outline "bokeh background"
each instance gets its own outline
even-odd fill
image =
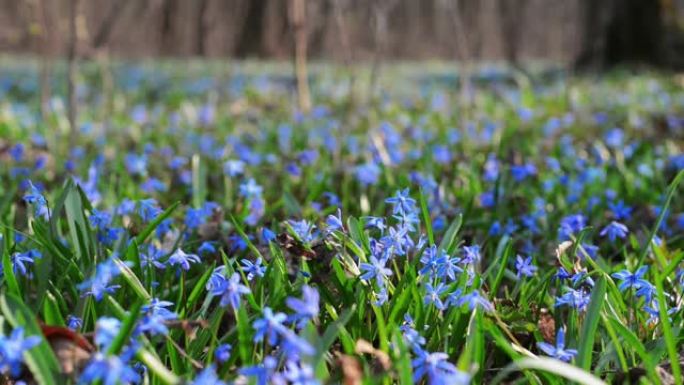
[[[536,61],[558,63],[579,68],[601,69],[622,63],[654,65],[669,68],[684,68],[684,0],[349,0],[303,0],[306,16],[302,23],[310,58],[344,62],[371,61],[378,57],[403,60],[505,61],[514,64]],[[285,60],[292,56],[295,26],[292,16],[292,0],[0,0],[0,52],[65,57],[71,53],[84,60],[104,54],[131,59],[162,57],[250,58]]]

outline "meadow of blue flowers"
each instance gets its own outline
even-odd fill
[[[655,74],[613,74],[601,78],[553,76],[523,84],[501,74],[481,73],[468,99],[448,77],[432,77],[417,71],[394,75],[375,99],[352,92],[350,80],[336,71],[316,71],[312,77],[314,108],[307,113],[298,112],[290,78],[237,70],[225,77],[208,68],[185,70],[150,65],[114,67],[108,91],[98,70],[83,68],[78,82],[78,130],[74,144],[59,76],[53,80],[53,95],[42,104],[35,70],[14,67],[0,74],[0,255],[2,259],[0,302],[0,382],[14,384],[333,384],[628,383],[681,384],[680,349],[683,333],[684,250],[684,201],[678,184],[684,176],[684,91],[681,78]]]

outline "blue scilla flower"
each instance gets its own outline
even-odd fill
[[[220,345],[216,347],[214,354],[215,360],[220,363],[224,363],[228,361],[230,358],[232,350],[232,345],[230,344],[225,343]]]
[[[273,378],[275,376],[278,365],[278,361],[275,357],[267,356],[263,360],[260,364],[239,369],[238,373],[244,376],[250,377],[254,377],[256,385],[268,385],[274,383]]]
[[[0,335],[0,373],[8,375],[12,377],[17,377],[20,375],[23,361],[24,353],[41,343],[41,338],[37,336],[24,337],[24,328],[18,327],[11,332],[9,336]]]
[[[407,187],[406,189],[397,191],[394,196],[386,199],[385,202],[391,204],[393,208],[392,213],[396,215],[397,214],[408,213],[416,211],[416,201],[410,197],[409,189]]]
[[[115,261],[114,260],[115,256],[97,265],[95,273],[91,278],[78,285],[77,288],[82,291],[84,296],[91,295],[95,298],[96,301],[101,301],[104,297],[105,294],[110,294],[120,287],[120,285],[111,285],[111,281],[120,274],[120,270]]]
[[[124,158],[124,163],[127,170],[130,174],[143,176],[147,174],[147,167],[148,159],[146,154],[139,155],[132,153],[128,153]]]
[[[302,298],[288,297],[286,301],[287,306],[295,313],[289,317],[290,321],[295,322],[300,330],[310,320],[318,316],[320,310],[319,305],[319,294],[317,290],[305,284],[302,288]]]
[[[190,384],[191,385],[226,385],[224,381],[220,380],[214,366],[211,365],[204,368]]]
[[[262,196],[263,188],[255,182],[254,178],[250,178],[244,183],[239,186],[239,194],[243,197],[249,199],[253,199]]]
[[[143,221],[144,222],[148,222],[154,220],[158,215],[162,213],[162,211],[159,207],[157,201],[153,199],[146,199],[138,201],[138,213]]]
[[[168,335],[168,330],[166,323],[177,319],[178,315],[167,308],[174,305],[169,301],[162,301],[156,298],[153,298],[150,303],[142,308],[143,317],[138,326],[138,332],[149,333],[152,335]]]
[[[206,286],[207,289],[212,296],[221,296],[220,305],[224,307],[229,305],[236,310],[240,307],[240,299],[242,295],[250,293],[250,289],[240,283],[240,275],[234,272],[230,278],[225,277],[226,266],[222,266],[215,269],[210,278]]]
[[[100,350],[105,351],[109,348],[116,337],[119,333],[121,326],[121,321],[116,318],[110,317],[102,317],[97,320],[95,328],[95,334],[94,341],[96,345]]]
[[[414,383],[419,383],[421,379],[426,378],[429,385],[440,385],[444,384],[461,385],[465,385],[470,383],[470,375],[461,371],[454,365],[447,361],[448,357],[447,353],[439,352],[431,353],[419,348],[416,352],[417,357],[412,360],[413,371],[413,379]]]
[[[385,283],[385,280],[393,274],[392,270],[386,267],[387,260],[389,259],[385,256],[381,256],[371,255],[369,259],[369,263],[364,262],[360,264],[360,268],[364,273],[359,277],[364,280],[369,280],[375,278],[378,286],[383,287]]]
[[[112,385],[138,383],[140,380],[140,375],[129,365],[128,361],[130,354],[125,354],[121,356],[111,355],[113,356],[107,356],[100,352],[96,352],[93,356],[81,375],[78,381],[79,384],[91,384],[99,381],[104,385]]]
[[[424,266],[419,270],[419,274],[428,276],[428,277],[432,278],[438,275],[440,268],[444,262],[444,255],[437,252],[437,245],[433,245],[425,249],[421,257],[420,261]]]
[[[209,241],[203,241],[197,251],[199,255],[212,254],[216,253],[217,251],[216,247],[213,242]]]
[[[312,223],[304,219],[298,221],[294,221],[292,220],[288,222],[295,234],[302,242],[307,243],[311,243],[316,237],[314,233],[315,227]]]
[[[281,312],[275,313],[273,311],[270,307],[264,307],[262,317],[254,321],[252,325],[255,331],[254,342],[260,342],[265,339],[272,346],[276,346],[280,336],[287,328],[282,324],[287,320],[287,315]]]
[[[560,297],[556,297],[555,307],[568,306],[578,310],[582,312],[586,310],[590,300],[589,294],[582,289],[576,290],[569,287],[566,292]]]
[[[23,197],[23,199],[27,204],[34,205],[37,211],[38,211],[47,204],[46,200],[40,189],[38,189],[29,179],[28,184],[28,188],[26,193]]]
[[[381,238],[381,241],[385,248],[392,251],[395,254],[401,256],[405,255],[408,249],[412,248],[413,244],[412,240],[408,234],[409,230],[407,227],[393,227],[395,226],[389,228],[388,234]]]
[[[492,312],[494,308],[493,304],[486,298],[481,294],[479,290],[474,290],[469,293],[464,295],[460,295],[460,289],[452,293],[449,297],[449,304],[459,306],[467,305],[468,309],[472,311],[477,308],[480,308],[487,312]]]
[[[230,177],[235,177],[240,175],[244,173],[245,168],[246,164],[241,160],[229,160],[224,163],[223,168],[224,174]]]
[[[474,244],[470,246],[463,246],[463,257],[460,263],[467,264],[475,264],[481,260],[480,249],[480,245]]]
[[[183,270],[188,271],[192,264],[201,262],[200,256],[193,254],[189,254],[185,253],[182,249],[178,248],[169,258],[167,262],[169,266],[177,266]]]
[[[440,283],[433,287],[433,285],[429,283],[425,283],[425,291],[424,302],[426,305],[430,304],[434,304],[436,308],[440,310],[444,310],[446,306],[442,300],[441,297],[448,289],[444,283]]]
[[[109,212],[105,211],[101,211],[96,209],[93,209],[89,218],[91,226],[99,230],[103,230],[110,226],[112,220],[112,216]]]
[[[487,182],[495,182],[499,175],[499,162],[497,159],[495,154],[491,153],[488,156],[486,161],[484,165],[483,179]]]
[[[523,276],[530,277],[534,275],[538,268],[532,264],[532,257],[528,256],[527,258],[523,258],[523,257],[519,255],[516,257],[516,261],[515,265],[517,273],[517,277],[519,278]]]
[[[619,201],[615,203],[611,202],[608,203],[608,208],[612,211],[613,217],[617,220],[626,220],[631,218],[632,207],[625,205],[623,201],[619,199]]]
[[[357,166],[355,169],[355,174],[358,181],[364,186],[373,185],[377,183],[381,173],[380,167],[376,163],[370,162],[365,164]]]
[[[585,216],[581,214],[572,214],[562,218],[558,230],[558,238],[561,240],[569,240],[572,236],[576,235],[583,230],[586,226],[586,222],[587,220]]]
[[[284,377],[293,385],[319,385],[320,383],[315,377],[314,371],[312,367],[308,364],[300,362],[301,363],[296,363],[292,361],[288,361],[285,366]]]
[[[263,277],[266,271],[266,267],[262,263],[262,259],[263,258],[259,257],[253,262],[247,259],[241,259],[242,266],[242,270],[247,274],[247,278],[249,282],[255,277]]]
[[[644,305],[643,310],[649,315],[649,319],[647,322],[650,324],[655,324],[659,322],[660,318],[659,303],[657,299],[649,299],[646,305]],[[671,315],[677,312],[678,308],[674,307],[676,308],[671,308],[667,310],[667,315]]]
[[[378,229],[382,233],[383,233],[386,227],[385,220],[385,218],[369,216],[368,216],[361,218],[364,222],[364,229],[369,229],[374,228]]]
[[[556,337],[556,345],[554,346],[548,343],[544,342],[538,342],[537,347],[547,355],[554,358],[564,362],[570,362],[577,353],[577,350],[573,349],[565,349],[565,328],[564,328],[559,328]]]
[[[81,328],[83,324],[83,320],[82,319],[78,317],[73,315],[69,315],[67,318],[66,323],[67,321],[67,327],[72,330],[77,331]]]
[[[135,209],[136,203],[128,198],[124,198],[121,202],[117,207],[115,211],[117,215],[128,215],[132,213]]]
[[[159,249],[152,244],[149,244],[146,251],[139,253],[142,267],[152,266],[158,269],[164,269],[166,266],[159,260],[164,257],[166,253],[162,250]]]
[[[344,226],[341,215],[341,210],[338,208],[335,215],[331,214],[327,216],[326,221],[327,229],[325,230],[329,233],[335,231],[344,231]]]
[[[607,236],[612,243],[618,238],[625,238],[628,233],[628,228],[624,224],[614,221],[613,221],[601,230],[600,236]]]
[[[643,278],[648,270],[648,266],[642,266],[633,273],[628,270],[623,270],[619,272],[611,274],[611,276],[620,280],[621,281],[618,287],[620,291],[624,291],[630,288],[638,289],[643,286],[647,286],[651,285],[648,281]]]
[[[28,264],[35,264],[34,257],[30,251],[21,253],[19,252],[13,253],[11,257],[12,269],[15,275],[25,276],[29,275]]]

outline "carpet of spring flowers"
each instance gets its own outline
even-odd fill
[[[2,271],[0,299],[0,381],[12,384],[341,384],[618,383],[681,383],[680,348],[683,337],[684,251],[684,195],[678,185],[684,173],[684,90],[681,78],[655,74],[610,74],[600,78],[547,76],[525,83],[492,71],[479,74],[467,99],[451,77],[414,72],[392,74],[375,99],[350,91],[355,85],[336,71],[317,71],[312,77],[314,107],[307,113],[299,112],[289,76],[236,70],[225,76],[214,69],[182,70],[175,66],[118,66],[108,75],[86,68],[80,72],[76,91],[78,132],[70,132],[63,77],[54,76],[50,98],[42,98],[37,72],[29,67],[4,71],[0,78],[0,248]]]

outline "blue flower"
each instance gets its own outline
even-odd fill
[[[364,229],[376,228],[376,229],[380,230],[381,234],[385,229],[386,228],[385,219],[380,217],[367,216],[362,218],[365,222]]]
[[[613,221],[605,227],[600,233],[600,236],[605,236],[607,235],[610,241],[614,242],[616,238],[625,238],[628,232],[628,228],[624,224],[614,221]]]
[[[458,297],[458,295],[450,295],[449,302],[454,303],[458,306],[463,306],[465,303],[471,311],[478,307],[481,308],[487,312],[490,312],[494,310],[493,304],[480,293],[479,290],[473,290],[473,291],[465,295]],[[458,293],[456,292],[451,294]]]
[[[409,189],[407,187],[406,189],[397,191],[395,196],[386,199],[385,202],[390,204],[394,207],[392,212],[394,215],[399,214],[399,215],[416,211],[416,201],[410,197]]]
[[[287,298],[286,303],[289,308],[296,313],[289,317],[291,321],[297,322],[297,327],[301,329],[311,319],[317,317],[320,310],[319,307],[319,294],[317,290],[305,284],[302,288],[302,299],[291,297]]]
[[[479,262],[481,258],[480,251],[480,246],[475,244],[470,246],[463,246],[463,257],[461,262],[464,264],[473,264]]]
[[[159,207],[157,201],[153,199],[145,199],[138,202],[138,212],[143,222],[148,222],[154,220],[158,215],[162,213],[162,211]]]
[[[565,349],[565,328],[559,328],[556,338],[556,347],[550,344],[545,342],[538,342],[537,345],[539,349],[549,356],[553,357],[559,360],[566,362],[570,362],[575,355],[577,354],[577,350],[573,349]]]
[[[264,276],[266,271],[266,267],[262,265],[262,258],[258,257],[255,262],[251,262],[250,260],[246,259],[242,259],[241,262],[243,264],[242,269],[247,275],[248,281],[251,281],[256,276],[260,277]]]
[[[560,224],[558,231],[558,236],[560,240],[569,240],[572,236],[577,234],[586,227],[586,217],[581,214],[573,214],[562,218]]]
[[[434,304],[437,309],[441,310],[445,310],[445,305],[440,297],[445,293],[448,288],[443,283],[439,283],[435,288],[429,282],[425,286],[426,293],[424,297],[424,302],[426,305],[431,303]]]
[[[341,215],[341,211],[338,207],[336,214],[337,215],[331,215],[333,214],[328,215],[326,219],[327,231],[329,233],[335,231],[344,231],[344,225],[342,221]]]
[[[533,257],[529,256],[523,259],[519,254],[516,258],[516,262],[515,266],[517,271],[517,277],[519,278],[522,276],[530,277],[534,275],[538,268],[532,264],[532,258]]]
[[[203,369],[197,376],[189,385],[225,385],[225,382],[219,379],[214,366],[210,365]]]
[[[245,162],[238,160],[229,160],[224,163],[223,168],[224,174],[230,177],[235,177],[244,173],[245,167]]]
[[[197,250],[197,251],[200,255],[209,254],[213,254],[217,252],[216,248],[212,242],[210,241],[204,241]]]
[[[106,356],[100,352],[95,353],[78,380],[78,384],[90,384],[100,380],[103,385],[112,385],[136,383],[140,381],[140,376],[135,370],[128,365],[127,354],[122,355],[125,357],[115,356]]]
[[[624,204],[625,203],[621,200],[616,203],[608,202],[608,208],[612,211],[613,215],[616,220],[625,220],[631,217],[632,208]]]
[[[161,301],[157,298],[153,298],[150,304],[144,306],[142,309],[144,315],[138,326],[138,331],[143,332],[148,332],[154,335],[164,335],[168,334],[168,329],[165,322],[176,320],[178,318],[177,314],[165,308],[173,306],[173,303],[168,301]]]
[[[111,281],[120,274],[120,270],[112,256],[111,258],[98,264],[94,276],[78,285],[77,288],[82,291],[84,296],[91,295],[99,302],[103,299],[105,294],[110,294],[120,287],[120,285],[110,285]]]
[[[288,361],[285,368],[284,375],[287,380],[293,385],[318,385],[321,383],[315,378],[313,369],[310,365],[303,363],[298,364],[291,361]]]
[[[585,311],[588,305],[590,300],[590,296],[583,290],[577,290],[569,288],[567,292],[560,297],[557,297],[556,300],[555,307],[568,306],[572,307],[580,311]]]
[[[4,374],[8,374],[12,377],[16,377],[20,376],[24,353],[41,343],[41,338],[37,336],[32,336],[24,338],[24,330],[22,327],[18,327],[13,330],[9,336],[0,335],[0,372]]]
[[[262,363],[258,365],[242,368],[238,370],[239,374],[249,377],[255,377],[257,385],[267,385],[273,383],[273,378],[275,374],[276,369],[278,365],[278,360],[272,356],[268,356],[264,358]]]
[[[268,342],[271,346],[275,346],[278,342],[279,337],[287,328],[282,324],[287,318],[286,314],[282,313],[274,313],[270,307],[264,307],[263,312],[263,317],[254,321],[252,325],[255,330],[254,341],[257,342],[261,342],[266,338]]]
[[[221,296],[220,305],[224,307],[230,305],[236,310],[240,307],[240,298],[242,295],[250,293],[250,289],[240,283],[240,275],[234,272],[230,279],[226,279],[225,274],[226,266],[222,266],[215,269],[211,276],[209,281],[206,286],[207,289],[212,296]]]
[[[215,358],[216,361],[220,363],[224,363],[228,361],[231,355],[232,349],[232,345],[225,343],[227,344],[222,344],[216,347],[214,354]]]
[[[263,188],[255,182],[254,178],[251,178],[244,183],[239,186],[239,194],[243,197],[249,199],[260,198],[262,195]]]
[[[143,176],[147,174],[147,155],[138,155],[130,153],[125,156],[124,160],[125,166],[127,170],[130,174]]]
[[[12,268],[15,275],[20,275],[25,276],[29,274],[27,264],[35,264],[34,257],[36,254],[31,251],[27,251],[29,252],[19,253],[19,252],[12,254],[11,258]],[[40,255],[39,251],[37,255]]]
[[[185,253],[182,249],[178,248],[169,258],[167,262],[170,266],[174,266],[178,265],[182,269],[186,271],[190,269],[191,263],[200,263],[201,261],[200,257],[194,254],[189,254]]]
[[[73,315],[69,315],[67,318],[67,327],[72,330],[77,331],[82,327],[83,323],[82,319],[78,317]]]
[[[299,239],[301,241],[305,243],[311,243],[315,239],[315,235],[313,233],[315,226],[311,223],[304,219],[300,221],[290,221],[288,222],[292,228],[295,234]]]
[[[448,384],[455,385],[465,385],[470,383],[470,376],[466,373],[459,371],[456,366],[447,361],[448,355],[442,352],[430,353],[420,349],[416,352],[417,357],[411,361],[414,370],[413,377],[414,383],[419,383],[421,379],[426,378],[429,385],[444,385]]]
[[[623,270],[619,272],[611,274],[611,276],[620,280],[621,281],[618,287],[620,291],[624,291],[630,288],[640,289],[643,286],[651,286],[651,284],[643,278],[648,269],[648,266],[641,266],[634,274],[627,270]]]
[[[374,255],[370,255],[370,263],[364,263],[366,262],[360,264],[360,269],[365,272],[359,277],[364,280],[369,280],[375,277],[378,286],[384,287],[385,279],[393,274],[392,270],[386,267],[385,266],[387,262],[387,258],[382,257],[378,258]]]
[[[380,167],[374,163],[370,162],[365,164],[357,166],[355,170],[356,177],[359,182],[364,186],[373,185],[377,183],[381,173]]]

